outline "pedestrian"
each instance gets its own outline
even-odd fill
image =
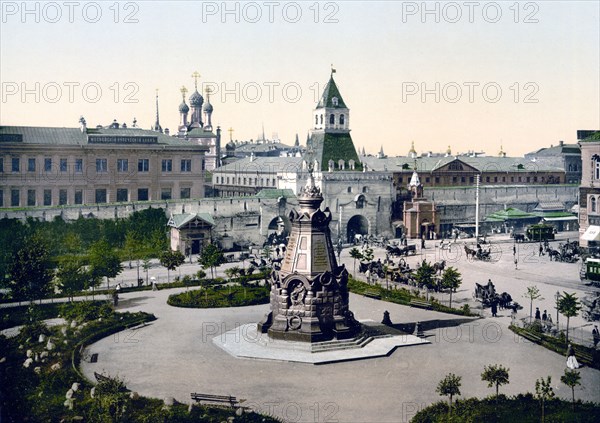
[[[425,249],[425,237],[424,234],[421,240],[421,248],[424,249]]]
[[[513,255],[516,256],[516,245],[513,245]]]
[[[600,341],[600,333],[598,329],[597,325],[594,325],[594,330],[593,328],[592,333],[594,347],[595,349]]]
[[[543,248],[542,244],[540,242],[539,249],[539,256],[543,256],[544,255]]]
[[[371,284],[370,283],[370,281],[371,273],[369,269],[367,269],[365,273],[366,279],[367,279],[367,283]]]
[[[545,323],[547,320],[548,314],[547,316],[547,312],[548,311],[544,310],[542,315],[542,319],[541,317],[543,323]]]
[[[497,317],[497,310],[498,302],[496,298],[495,297],[492,301],[491,307],[492,317]]]
[[[535,320],[541,320],[541,318],[540,311],[538,307],[536,307],[535,316]]]
[[[579,368],[579,365],[577,359],[576,359],[574,350],[571,344],[568,345],[567,356],[567,363],[566,363],[568,368],[573,370]]]
[[[276,252],[277,257],[280,257],[280,249],[278,245],[275,250]]]
[[[515,304],[512,308],[511,315],[511,323],[514,327],[516,323],[517,313],[517,308]]]

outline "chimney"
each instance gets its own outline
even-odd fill
[[[170,131],[167,127],[164,131],[165,134],[168,135],[170,134]]]
[[[86,133],[87,129],[85,118],[82,115],[79,120],[80,125],[80,129],[82,133]]]
[[[562,139],[560,142],[559,140],[559,145],[560,147],[564,146],[564,142]]]

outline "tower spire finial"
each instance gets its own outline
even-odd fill
[[[210,94],[212,93],[212,89],[208,86],[205,88],[205,92],[207,97],[207,102],[210,103]]]
[[[180,91],[182,95],[183,100],[185,103],[186,94],[188,91],[188,89],[184,86],[183,85],[180,89]]]
[[[331,64],[331,78],[335,72],[336,74],[336,69],[335,69],[333,64]]]
[[[194,78],[195,89],[197,92],[198,84],[198,79],[199,79],[201,75],[196,71],[192,74],[192,78]]]
[[[156,92],[156,120],[154,128],[154,130],[162,133],[162,129],[160,125],[159,118],[159,109],[158,94],[159,90],[157,87]]]
[[[234,141],[232,139],[232,135],[234,131],[234,130],[231,126],[228,130],[230,137],[230,141]]]

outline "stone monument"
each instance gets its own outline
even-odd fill
[[[349,307],[349,296],[347,287],[348,273],[344,265],[338,266],[330,235],[329,224],[332,218],[330,209],[319,210],[323,199],[320,189],[315,185],[311,167],[308,180],[298,196],[300,211],[293,210],[289,216],[292,228],[285,254],[280,267],[273,270],[270,281],[271,285],[270,302],[271,310],[257,328],[259,332],[266,333],[272,338],[294,341],[316,342],[355,337],[360,331],[360,323],[356,321]]]

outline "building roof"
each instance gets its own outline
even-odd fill
[[[294,147],[278,142],[262,142],[260,143],[249,143],[239,144],[235,146],[236,153],[245,152],[249,153],[253,151],[256,153],[267,152],[273,150],[290,150],[296,147]]]
[[[192,130],[186,133],[186,137],[189,138],[216,138],[216,136],[212,131],[208,131],[203,128],[193,128]]]
[[[500,221],[520,219],[530,219],[538,217],[534,214],[525,212],[517,208],[508,208],[501,210],[497,211],[485,217],[485,221]]]
[[[445,157],[416,157],[418,173],[423,173],[432,172],[441,168],[451,162],[457,160],[482,172],[504,172],[527,171],[531,172],[540,171],[564,171],[561,157],[548,157],[543,160],[532,161],[523,157],[488,157],[449,156]],[[382,171],[386,169],[392,172],[401,172],[412,173],[414,165],[415,158],[409,157],[396,157],[380,159],[376,157],[363,157],[363,163],[366,163],[370,169]]]
[[[548,147],[544,147],[532,152],[525,154],[525,157],[529,157],[536,156],[534,157],[545,156],[553,156],[563,154],[581,154],[581,150],[578,144],[559,144],[559,145]]]
[[[351,137],[348,132],[317,132],[312,134],[310,141],[310,148],[312,148],[312,153],[309,153],[320,163],[321,171],[328,171],[329,167],[329,160],[333,160],[337,169],[339,160],[344,160],[347,171],[349,161],[354,159],[355,165],[355,170],[359,171],[362,170],[362,165],[357,153]]]
[[[87,128],[84,134],[79,128],[51,127],[7,126],[0,126],[0,142],[14,142],[26,144],[69,145],[110,144],[152,144],[194,147],[201,149],[207,148],[195,145],[187,141],[158,132],[136,128]]]
[[[321,98],[316,108],[318,109],[323,108],[347,108],[338,88],[333,78],[333,75],[331,75],[330,79],[325,87]],[[333,98],[337,98],[337,106],[333,102]]]
[[[208,213],[185,213],[181,214],[173,214],[169,220],[168,226],[174,227],[178,229],[195,220],[196,219],[203,221],[209,225],[214,226],[215,222],[212,216]]]
[[[230,172],[248,172],[275,173],[286,170],[293,171],[300,170],[302,165],[302,158],[298,157],[246,157],[220,167],[214,170],[213,173]]]

